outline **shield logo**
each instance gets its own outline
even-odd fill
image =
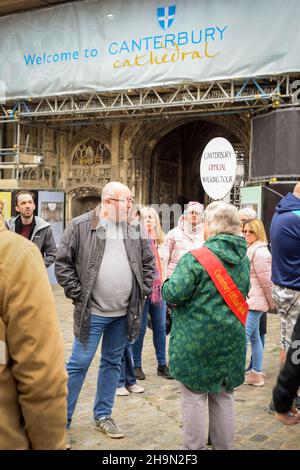
[[[86,161],[87,165],[92,166],[94,163],[94,152],[91,146],[88,146],[86,150]]]
[[[174,22],[176,11],[176,7],[177,6],[173,5],[172,6],[164,7],[158,7],[157,10],[157,19],[159,24],[163,30],[167,30],[172,24]]]

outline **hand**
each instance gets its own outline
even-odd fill
[[[297,412],[296,408],[292,407],[290,411],[290,412],[283,414],[285,413],[275,413],[275,415],[276,419],[282,422],[283,424],[288,425],[294,425],[300,423],[300,413],[297,413]]]

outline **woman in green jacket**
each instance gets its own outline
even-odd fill
[[[206,449],[205,405],[208,396],[210,438],[214,449],[232,449],[235,426],[235,418],[233,390],[244,382],[244,369],[246,350],[246,338],[244,326],[226,304],[208,274],[190,252],[183,256],[169,280],[164,283],[163,296],[166,301],[177,306],[172,313],[172,326],[169,345],[170,369],[172,376],[180,382],[183,404],[184,446],[189,450]],[[245,298],[250,288],[249,275],[249,261],[246,254],[247,248],[245,240],[240,236],[239,217],[237,208],[224,202],[214,202],[208,206],[205,212],[204,237],[206,241],[204,245],[219,259]]]

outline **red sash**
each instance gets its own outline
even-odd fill
[[[244,297],[223,265],[215,255],[206,247],[202,247],[202,248],[190,251],[190,252],[203,267],[207,272],[221,295],[228,306],[245,327],[249,307]]]

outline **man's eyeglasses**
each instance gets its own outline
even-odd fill
[[[127,203],[129,202],[134,203],[134,198],[132,197],[121,198],[117,199],[118,198],[111,198],[111,197],[108,199],[115,201],[123,202],[127,202]]]
[[[252,230],[243,230],[242,233],[245,234],[253,235],[255,232]]]

